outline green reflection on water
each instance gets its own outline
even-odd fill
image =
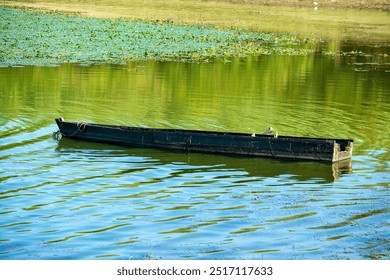
[[[81,234],[79,235],[87,234],[98,233],[112,230],[117,228],[131,225],[130,223],[127,223],[123,224],[119,224],[108,227],[96,229],[94,230],[84,231],[76,232],[76,234]]]
[[[266,222],[279,222],[290,221],[299,219],[312,216],[318,214],[315,212],[308,212],[306,213],[305,213],[294,215],[278,218],[279,219],[266,220]]]
[[[383,148],[389,147],[390,137],[384,128],[390,118],[390,98],[388,82],[388,63],[384,62],[373,68],[369,62],[358,67],[367,67],[365,72],[356,71],[355,65],[360,58],[333,58],[315,55],[302,57],[252,57],[245,59],[236,59],[229,63],[221,62],[193,64],[169,62],[135,62],[124,65],[99,65],[88,67],[67,64],[54,68],[39,67],[1,68],[0,100],[1,114],[0,123],[10,136],[26,130],[30,133],[36,131],[39,125],[53,123],[53,119],[60,116],[73,120],[155,127],[173,127],[227,131],[258,132],[271,125],[278,130],[280,135],[351,138],[357,140],[355,147],[356,151],[369,149],[378,150],[378,157],[386,156],[387,152]]]

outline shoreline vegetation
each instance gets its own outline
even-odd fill
[[[98,0],[86,0],[81,2],[74,0],[48,0],[38,1],[34,0],[18,1],[3,1],[0,5],[30,8],[67,13],[74,13],[85,17],[119,19],[125,19],[131,21],[171,21],[179,25],[209,25],[215,27],[229,29],[242,29],[254,32],[269,33],[293,33],[305,38],[316,38],[328,40],[334,40],[345,39],[363,41],[375,41],[388,42],[390,38],[390,3],[386,0],[317,0],[315,5],[313,0],[172,0],[114,0],[110,1]]]
[[[338,1],[328,1],[329,6],[322,11],[323,1],[319,4],[321,8],[320,12],[313,9],[313,2],[304,0],[286,0],[283,6],[281,1],[249,0],[225,0],[205,1],[183,0],[173,1],[161,0],[151,1],[129,0],[115,0],[110,2],[86,0],[81,4],[77,1],[70,0],[42,1],[3,1],[0,7],[0,67],[32,65],[41,66],[51,66],[63,63],[78,63],[86,65],[100,63],[125,63],[129,61],[151,59],[165,61],[185,61],[190,62],[207,61],[218,58],[241,57],[252,55],[304,55],[315,52],[315,48],[303,44],[325,40],[343,40],[350,39],[360,41],[377,42],[381,45],[388,46],[390,35],[388,5],[378,0],[371,1],[364,10],[345,10],[345,3],[362,3],[354,0],[346,1],[339,8],[330,8]],[[309,24],[302,24],[303,18]],[[330,53],[337,53],[336,49]]]

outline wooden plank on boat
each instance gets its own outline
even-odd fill
[[[268,157],[280,159],[295,160],[308,160],[328,162],[335,162],[351,158],[353,147],[353,140],[347,139],[312,138],[302,137],[280,136],[269,135],[208,131],[192,130],[147,128],[86,123],[76,122],[67,122],[61,118],[57,118],[56,122],[63,137],[128,146],[143,147],[150,147],[168,149],[191,152],[215,153],[248,156]]]

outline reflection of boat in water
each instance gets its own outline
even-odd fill
[[[352,173],[352,160],[347,160],[331,164],[327,163],[302,161],[301,162],[287,161],[282,161],[264,158],[232,156],[211,154],[193,153],[186,153],[171,151],[164,151],[159,149],[149,148],[124,147],[102,143],[92,143],[63,138],[58,144],[57,151],[61,153],[85,153],[92,157],[103,157],[108,158],[113,157],[126,157],[131,162],[133,162],[132,157],[141,164],[147,162],[158,165],[173,164],[183,164],[201,168],[208,167],[218,170],[222,170],[243,171],[248,173],[248,176],[268,178],[287,175],[298,181],[305,181],[313,179],[326,183],[332,182],[344,174]]]
[[[214,153],[258,157],[265,157],[278,159],[295,160],[306,160],[326,162],[336,162],[352,158],[353,140],[343,139],[315,138],[252,134],[206,131],[174,129],[164,129],[121,126],[97,124],[73,122],[66,122],[61,118],[57,118],[56,122],[63,137],[90,141],[108,143],[127,146],[158,148],[190,152]]]

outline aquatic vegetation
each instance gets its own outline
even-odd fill
[[[106,62],[117,63],[124,63],[130,60],[141,60],[145,59],[187,61],[205,61],[219,57],[227,57],[270,54],[296,55],[311,52],[297,47],[300,42],[296,37],[286,34],[281,35],[252,33],[244,31],[226,30],[203,26],[192,26],[174,25],[171,21],[135,22],[129,21],[79,17],[55,13],[46,13],[25,9],[18,9],[0,6],[0,66],[4,67],[26,65],[48,66],[63,63],[71,63],[90,64]]]

